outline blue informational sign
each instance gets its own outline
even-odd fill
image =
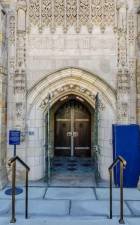
[[[20,145],[20,131],[14,130],[10,130],[9,133],[9,145]]]

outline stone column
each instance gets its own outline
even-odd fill
[[[137,21],[136,8],[134,4],[132,7],[129,1],[127,6],[127,1],[122,0],[118,0],[118,30],[117,28],[118,34],[118,65],[119,71],[118,69],[117,90],[117,119],[118,123],[125,124],[131,124],[136,123],[136,47],[137,25]]]
[[[6,100],[7,94],[7,48],[6,29],[6,17],[7,19],[6,13],[3,9],[1,5],[0,6],[0,189],[4,187],[7,183],[6,161],[6,144],[7,122],[7,104]]]
[[[14,76],[14,89],[15,109],[14,126],[17,130],[18,128],[21,132],[22,137],[21,140],[23,142],[25,138],[25,134],[26,114],[26,6],[26,1],[20,0],[22,1],[18,1],[17,5],[17,9],[16,32],[16,68]]]
[[[117,85],[117,123],[121,124],[125,124],[129,123],[130,118],[130,114],[129,110],[130,106],[130,76],[128,67],[128,63],[127,44],[127,17],[128,7],[126,3],[127,2],[123,0],[121,1],[119,0],[117,6],[117,16],[118,14],[117,23],[117,27],[118,47],[118,66]]]
[[[127,42],[128,62],[130,77],[130,122],[131,124],[136,123],[136,46],[137,28],[137,18],[136,9],[133,5],[133,7],[128,13],[128,14],[127,37],[128,41]]]

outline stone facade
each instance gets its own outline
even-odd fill
[[[51,95],[50,106],[52,106],[61,98],[69,94],[73,94],[83,98],[95,109],[95,97],[98,92],[100,101],[98,128],[98,141],[100,152],[98,163],[101,177],[108,180],[108,167],[112,161],[112,123],[125,124],[140,122],[140,95],[139,91],[140,69],[140,50],[139,38],[140,28],[139,9],[140,5],[139,1],[133,0],[93,0],[89,1],[85,0],[54,0],[16,0],[12,1],[1,0],[0,2],[6,10],[7,18],[8,54],[8,95],[7,99],[8,103],[7,130],[12,129],[19,129],[22,133],[22,141],[17,151],[19,156],[28,163],[31,168],[30,179],[34,180],[42,178],[45,172],[46,138],[45,130],[46,128],[46,116],[48,104],[48,95]],[[7,159],[12,155],[11,147],[7,145]],[[53,140],[50,148],[53,155]],[[19,176],[22,177],[22,171],[19,167]],[[6,76],[2,76],[6,81]]]
[[[1,5],[0,6],[0,188],[1,188],[6,185],[7,181],[6,162],[6,151],[7,147],[6,145],[6,141],[7,123],[7,102],[6,98],[7,92],[7,51],[7,46],[6,27],[6,22],[7,18],[6,13]]]

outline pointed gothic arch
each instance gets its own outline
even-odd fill
[[[84,70],[76,68],[67,68],[57,71],[46,76],[42,79],[28,91],[27,98],[27,124],[28,132],[34,135],[29,136],[27,150],[27,159],[29,164],[31,168],[31,174],[30,172],[31,179],[35,180],[40,178],[44,176],[45,170],[45,132],[46,128],[45,121],[48,104],[48,96],[52,95],[49,101],[50,108],[58,101],[62,98],[70,94],[75,95],[81,97],[90,104],[91,107],[95,108],[95,97],[99,92],[100,106],[99,133],[99,143],[101,151],[101,155],[99,159],[100,171],[101,177],[104,179],[108,179],[108,167],[112,161],[112,147],[111,143],[112,135],[112,123],[115,122],[116,95],[115,90],[104,81],[94,74]],[[30,156],[30,151],[34,151],[34,155]],[[53,148],[53,146],[50,147]]]
[[[116,108],[116,93],[115,91],[107,82],[100,78],[96,75],[88,71],[82,69],[74,68],[67,68],[65,69],[59,70],[46,76],[42,79],[29,90],[27,96],[29,106],[28,110],[30,111],[32,106],[35,104],[39,106],[41,106],[44,102],[44,109],[45,107],[48,94],[51,94],[52,100],[52,104],[57,101],[60,97],[62,97],[71,92],[79,93],[81,95],[85,98],[86,98],[89,103],[93,105],[94,98],[98,92],[99,93],[100,93],[104,102],[108,102],[114,111]]]

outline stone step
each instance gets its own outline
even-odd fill
[[[73,201],[67,200],[40,200],[36,199],[38,200],[30,200],[29,203],[29,213],[32,217],[33,215],[40,216],[52,216],[50,217],[59,216],[84,216],[109,216],[109,203],[108,201],[90,200],[71,200]],[[25,204],[23,200],[17,200],[16,203],[16,213],[19,214],[24,214],[24,210]],[[118,216],[119,216],[120,212],[120,202],[118,201],[113,201],[113,215]],[[131,211],[130,211],[128,206],[124,203],[124,210],[125,216],[132,216]]]
[[[67,219],[52,218],[54,219],[46,218],[42,218],[30,219],[16,218],[16,225],[59,225],[57,224],[62,225],[119,225],[118,219],[108,220],[110,219],[85,219],[87,220],[79,219],[73,219],[65,218]],[[0,218],[0,225],[9,225],[10,219],[11,218]],[[127,222],[126,224],[128,224]]]
[[[109,214],[109,201],[107,200],[93,200],[95,199],[89,200],[67,200],[61,199],[63,200],[55,199],[30,199],[29,202],[29,213],[32,217],[33,215],[42,216],[48,216],[52,217],[57,216],[77,216],[75,217],[84,216],[102,216],[100,217],[106,216],[106,218]],[[140,217],[140,201],[125,201],[124,204],[124,215],[128,217]],[[0,199],[0,215],[7,214],[8,214],[11,209],[11,200],[9,199]],[[16,202],[16,213],[23,216],[25,209],[24,210],[25,205],[25,200],[23,199],[17,199]],[[113,201],[113,215],[115,216],[119,216],[120,212],[120,202],[118,201]]]
[[[62,188],[56,187],[57,188],[51,187],[47,188],[43,187],[29,187],[29,199],[43,199],[45,196],[45,199],[55,199],[74,200],[86,200],[90,199],[103,200],[109,200],[109,188],[68,188],[60,187]],[[140,192],[138,189],[134,188],[124,188],[124,200],[127,201],[140,201]],[[118,188],[113,188],[113,200],[119,200],[120,198],[120,189]],[[0,199],[11,199],[11,196],[5,194],[5,190],[1,190],[3,191],[0,191]],[[25,197],[25,188],[21,187],[23,188],[23,193],[19,195],[16,196],[16,199],[24,199]]]
[[[32,218],[26,219],[18,217],[16,219],[16,225],[120,225],[118,221],[118,218],[115,218],[111,220],[110,219],[92,218],[93,217],[89,218],[87,217],[86,219],[80,218],[44,218],[36,218],[30,219]],[[126,219],[125,220],[125,224],[128,225],[139,225],[140,223],[140,218],[128,218]],[[0,218],[0,225],[9,225],[10,219],[11,218]]]
[[[0,199],[0,216],[4,214],[7,214],[9,211],[11,207],[11,201],[9,200],[4,200]]]

